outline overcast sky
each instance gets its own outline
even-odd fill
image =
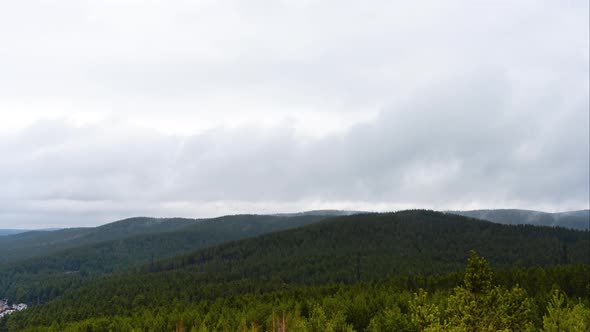
[[[516,208],[556,211],[589,208],[589,15],[588,0],[524,1],[290,1],[57,0],[35,1],[0,1],[0,228],[60,227],[102,224],[120,218],[139,215],[201,217],[238,213],[275,213],[327,208],[384,211],[416,207],[438,209]]]

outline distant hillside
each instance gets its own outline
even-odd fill
[[[29,231],[29,230],[11,229],[0,229],[0,236],[11,235],[17,234]]]
[[[23,232],[18,234],[0,237],[0,247],[2,247],[2,255],[0,255],[0,262],[14,261],[25,258],[46,255],[50,253],[66,249],[107,241],[116,240],[138,235],[169,232],[177,230],[199,222],[201,220],[177,218],[158,218],[137,217],[122,220],[97,227],[79,228],[70,228],[51,231],[39,230]]]
[[[258,215],[236,215],[203,220],[186,225],[182,228],[164,232],[134,235],[138,232],[128,232],[131,236],[119,239],[79,246],[58,251],[41,256],[18,261],[4,266],[18,266],[18,270],[41,271],[72,271],[84,275],[108,273],[152,261],[231,241],[306,225],[324,219],[323,216],[282,217]],[[101,226],[108,229],[131,229],[138,219],[132,219]],[[0,264],[0,273],[4,267]]]
[[[460,269],[470,250],[474,249],[486,257],[496,266],[545,266],[570,263],[589,263],[590,256],[587,232],[523,225],[502,225],[449,214],[430,211],[403,211],[395,213],[356,215],[332,218],[304,227],[231,243],[200,251],[156,264],[151,270],[191,269],[224,278],[278,278],[290,282],[316,283],[379,279],[389,275],[428,274],[454,271]]]
[[[75,229],[69,231],[77,232],[84,241],[92,240],[109,232],[118,232],[114,237],[118,239],[72,247],[21,260],[0,264],[0,294],[13,298],[20,289],[32,289],[31,285],[41,283],[50,288],[50,280],[59,280],[59,285],[53,287],[54,293],[43,294],[39,301],[44,301],[57,295],[56,289],[62,288],[66,289],[72,280],[111,273],[149,262],[182,254],[210,246],[263,234],[297,227],[316,222],[325,218],[324,216],[312,216],[286,217],[255,215],[236,215],[196,221],[184,220],[157,220],[149,218],[134,218],[98,227],[99,231],[93,234],[86,229]],[[141,229],[145,232],[148,228],[152,231],[148,234],[139,234]],[[68,246],[73,243],[64,241]],[[28,295],[21,293],[25,299]]]
[[[494,209],[492,210],[451,211],[447,212],[456,214],[503,224],[528,224],[540,226],[562,227],[585,230],[589,229],[590,223],[590,210],[585,210],[554,213],[549,213],[529,210],[507,209]]]
[[[59,230],[59,228],[47,228],[45,229],[37,229],[33,230],[29,229],[0,229],[0,236],[13,235],[19,234],[27,232],[36,231],[52,231]]]
[[[104,242],[120,240],[136,236],[175,232],[202,222],[227,218],[232,216],[202,219],[136,217],[121,220],[95,227],[38,230],[30,231],[6,230],[9,234],[0,234],[0,245],[3,249],[0,259],[0,263],[15,261],[27,258],[42,256],[68,249],[96,244]],[[278,219],[274,217],[311,217],[314,221],[337,215],[348,215],[358,212],[331,210],[320,210],[299,213],[270,215],[249,215],[253,218],[264,218],[268,217],[275,221],[284,219]],[[235,231],[227,227],[226,231]],[[266,229],[261,231],[266,233]],[[255,232],[251,234],[259,234]]]
[[[361,211],[339,210],[312,210],[308,211],[293,213],[286,213],[272,214],[275,216],[293,217],[294,216],[347,216],[357,214],[363,214],[368,212]]]

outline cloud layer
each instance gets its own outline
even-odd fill
[[[340,2],[257,2],[246,7],[234,1],[192,2],[21,2],[0,5],[0,31],[15,31],[0,37],[3,47],[0,51],[0,184],[0,227],[40,227],[96,224],[131,215],[206,216],[247,212],[267,213],[322,208],[385,210],[412,207],[447,209],[510,207],[555,210],[589,208],[588,3],[583,1],[509,2],[466,2],[410,4]]]

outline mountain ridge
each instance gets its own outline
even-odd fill
[[[563,227],[575,229],[586,230],[590,228],[590,210],[586,209],[580,210],[558,212],[552,213],[532,210],[516,209],[481,209],[479,210],[454,211],[452,210],[443,212],[450,213],[494,222],[504,224],[528,224],[542,226],[559,227]]]

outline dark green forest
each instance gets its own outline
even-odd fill
[[[0,236],[0,244],[4,249],[5,254],[0,259],[0,263],[18,261],[20,265],[23,259],[43,257],[53,254],[55,260],[68,256],[73,257],[80,250],[85,251],[78,255],[86,260],[97,252],[103,255],[115,250],[115,255],[106,260],[110,266],[94,268],[89,266],[89,272],[102,272],[118,262],[117,252],[127,260],[120,265],[134,264],[146,257],[137,257],[153,254],[160,258],[165,255],[173,255],[184,251],[186,247],[195,250],[200,246],[209,246],[223,242],[304,225],[326,218],[326,216],[314,215],[307,215],[288,218],[276,216],[256,215],[237,215],[208,219],[160,218],[150,218],[142,217],[125,219],[97,227],[89,228],[72,228],[53,231],[32,231],[10,236]],[[73,270],[81,268],[71,262]]]
[[[243,280],[231,282],[193,282],[190,274],[162,272],[145,276],[138,274],[125,279],[102,280],[66,295],[50,303],[10,317],[0,323],[0,329],[11,331],[539,331],[587,331],[590,326],[589,291],[590,267],[583,265],[492,271],[486,260],[472,253],[464,270],[456,273],[423,277],[416,276],[388,278],[379,282],[340,283],[317,286],[303,286],[289,285],[279,281]]]
[[[277,220],[268,218],[269,227],[254,226],[250,217],[234,217],[225,230],[223,221],[210,233],[203,228],[183,240],[182,231],[138,235],[125,239],[87,245],[4,265],[0,270],[3,291],[16,301],[31,303],[30,309],[0,319],[0,331],[540,331],[590,331],[590,232],[528,225],[503,225],[456,215],[421,210],[391,213],[295,219],[276,227]],[[172,255],[163,255],[167,248],[179,248]],[[243,235],[249,227],[261,230]],[[117,251],[117,242],[126,242]]]
[[[239,215],[200,220],[172,218],[168,219],[142,218],[127,219],[91,229],[71,229],[54,232],[32,232],[9,238],[0,239],[7,243],[18,243],[17,247],[22,248],[20,255],[27,258],[0,264],[0,285],[1,295],[20,302],[35,303],[45,302],[90,278],[129,269],[131,267],[230,241],[275,231],[298,227],[324,219],[325,217],[313,215],[287,218],[281,217],[254,215]],[[33,249],[27,249],[30,244]],[[38,252],[45,252],[45,256]]]

